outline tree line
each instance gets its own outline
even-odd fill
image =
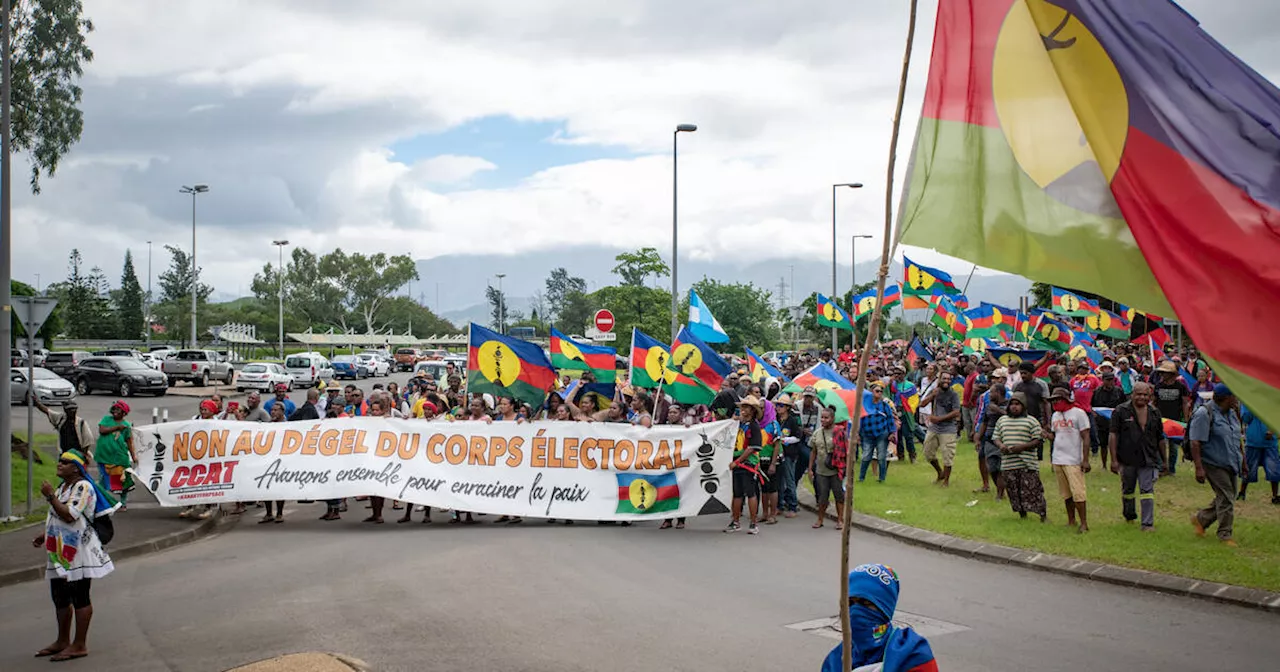
[[[543,287],[531,297],[528,316],[507,306],[504,323],[508,327],[532,327],[544,335],[552,326],[567,334],[581,334],[590,325],[595,311],[607,307],[614,315],[619,350],[625,350],[633,327],[663,341],[670,337],[671,297],[669,290],[653,286],[656,281],[670,276],[670,268],[655,248],[648,247],[618,254],[613,272],[618,282],[587,292],[587,282],[562,267],[552,269]],[[796,324],[789,310],[775,310],[773,293],[752,283],[730,282],[704,277],[691,285],[721,324],[729,338],[725,349],[740,353],[745,346],[755,349],[790,348],[794,341],[829,343],[829,330],[817,326],[815,319],[816,295],[811,294],[802,304],[807,310]],[[486,296],[490,309],[490,326],[498,327],[500,305],[506,301],[505,293],[489,286]],[[894,338],[909,334],[910,328],[899,319],[889,322],[886,310],[887,333]],[[853,295],[874,287],[874,283],[866,283],[843,295],[842,306],[848,306]],[[687,294],[678,304],[682,324],[688,312]],[[858,338],[865,338],[866,320],[859,323]],[[840,331],[841,345],[850,341],[849,332]]]

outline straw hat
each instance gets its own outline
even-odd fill
[[[738,403],[739,406],[750,406],[758,410],[763,410],[763,403],[756,395],[748,395],[740,400]]]

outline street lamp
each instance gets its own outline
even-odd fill
[[[195,347],[197,343],[197,310],[198,288],[198,272],[196,262],[196,195],[209,192],[209,186],[202,184],[197,184],[193,186],[182,186],[179,191],[184,194],[190,194],[192,198],[192,234],[191,267],[192,274],[191,285],[192,300],[191,329],[191,348]]]
[[[505,296],[502,291],[502,281],[506,274],[495,274],[498,280],[499,302],[498,329],[499,333],[505,334]]]
[[[289,244],[289,240],[273,240],[273,245],[278,247],[279,252],[278,273],[278,280],[279,330],[278,334],[279,338],[279,356],[283,363],[284,358],[283,327],[283,248]]]
[[[677,198],[678,184],[677,175],[678,137],[679,133],[684,132],[691,133],[697,131],[697,126],[693,124],[679,124],[673,132],[673,200],[672,251],[671,274],[672,279],[671,302],[671,340],[675,340],[678,334],[678,216]]]
[[[874,237],[868,234],[863,234],[861,235],[853,235],[851,238],[851,291],[856,291],[857,284],[856,281],[856,239],[869,239]]]
[[[147,290],[144,313],[145,338],[147,350],[150,351],[152,343],[152,333],[150,312],[151,308],[152,276],[152,241],[147,241],[148,249],[148,279]]]
[[[836,237],[837,223],[836,196],[838,188],[843,187],[854,189],[863,187],[862,183],[839,183],[832,185],[832,296],[832,302],[837,302],[837,276]],[[837,329],[832,326],[832,345],[831,349],[833,358],[837,353],[838,348]]]

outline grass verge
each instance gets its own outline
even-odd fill
[[[1236,502],[1234,532],[1239,548],[1224,547],[1214,536],[1213,528],[1203,539],[1195,536],[1188,518],[1214,499],[1209,485],[1195,483],[1193,464],[1181,461],[1176,475],[1160,479],[1155,486],[1155,532],[1142,534],[1137,526],[1123,521],[1119,476],[1103,470],[1099,461],[1092,460],[1093,471],[1086,475],[1090,532],[1081,535],[1066,526],[1066,512],[1047,458],[1040,472],[1048,503],[1049,522],[1043,525],[1033,516],[1023,520],[1013,513],[1006,501],[994,501],[994,485],[990,494],[972,492],[981,485],[973,444],[960,443],[949,488],[934,486],[935,472],[928,463],[890,463],[887,482],[877,484],[869,471],[866,483],[857,485],[854,494],[855,509],[862,513],[953,536],[1135,568],[1280,592],[1280,506],[1270,504],[1270,486],[1264,481],[1250,485],[1248,502]]]
[[[44,462],[32,464],[33,478],[33,509],[32,514],[19,521],[0,525],[0,532],[16,529],[44,519],[46,505],[39,491],[39,484],[45,480],[56,484],[57,436],[53,434],[44,434],[36,433],[35,438],[36,449]],[[27,474],[27,461],[13,453],[11,463],[12,490],[11,497],[11,505],[15,514],[22,515],[26,510]],[[25,439],[24,434],[16,435]]]

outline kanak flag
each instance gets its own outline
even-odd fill
[[[1280,358],[1256,356],[1272,350],[1272,336],[1280,331],[1280,234],[1280,172],[1280,91],[1202,30],[1196,20],[1170,0],[939,0],[931,63],[899,225],[900,240],[1042,282],[1111,297],[1133,308],[1179,318],[1225,382],[1267,422],[1280,426]]]

